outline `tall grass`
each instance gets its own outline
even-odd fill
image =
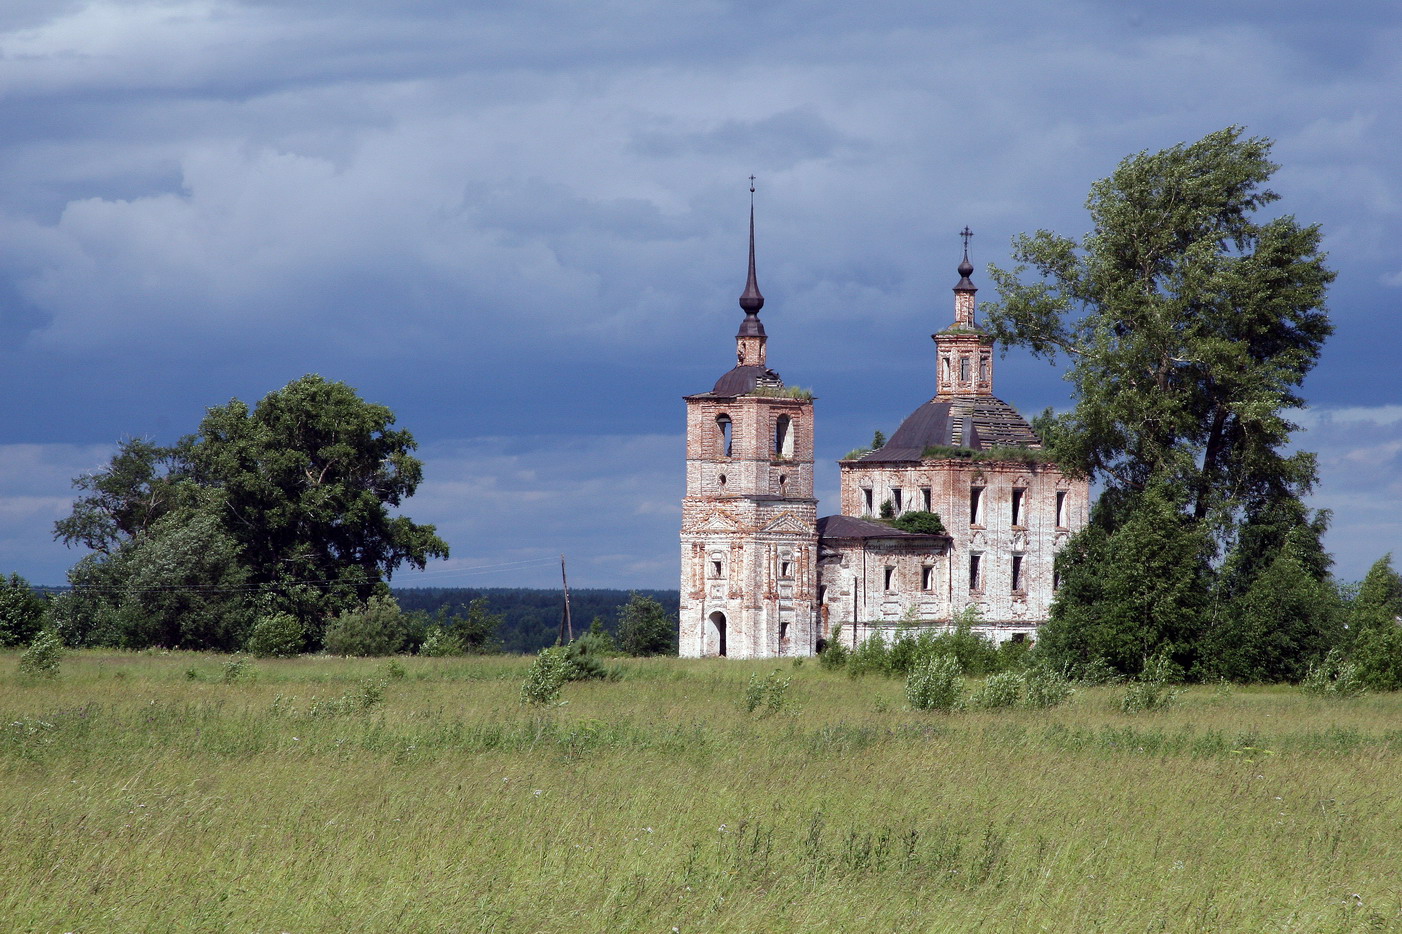
[[[389,678],[376,660],[267,659],[226,683],[223,656],[74,653],[65,658],[60,681],[19,678],[13,652],[0,657],[1,920],[4,931],[1001,931],[1402,931],[1397,869],[1402,862],[1402,697],[1321,698],[1283,689],[1189,689],[1173,708],[1135,716],[1119,711],[1121,687],[1088,688],[1058,708],[924,713],[909,709],[899,681],[858,680],[811,665],[785,672],[787,701],[769,717],[746,712],[746,691],[773,663],[661,660],[624,661],[624,681],[569,683],[557,708],[521,706],[518,692],[530,658],[402,658],[403,677]]]

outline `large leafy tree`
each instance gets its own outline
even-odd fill
[[[104,611],[71,621],[70,628],[128,644],[144,640],[187,647],[228,647],[247,622],[247,613],[232,613],[227,601],[256,602],[260,611],[292,611],[318,635],[325,619],[387,592],[387,580],[403,562],[422,568],[431,557],[446,557],[449,548],[433,529],[392,511],[414,492],[423,476],[411,434],[394,426],[394,414],[384,406],[366,403],[347,385],[310,374],[268,395],[251,409],[239,399],[209,410],[196,433],[167,448],[144,441],[125,441],[106,469],[74,481],[82,493],[69,517],[56,523],[56,537],[97,552],[75,568],[75,584],[103,596]]]
[[[1242,594],[1270,567],[1295,526],[1322,527],[1326,517],[1307,517],[1298,504],[1317,476],[1312,454],[1287,451],[1291,411],[1304,406],[1298,390],[1331,331],[1323,296],[1334,274],[1326,267],[1317,226],[1299,224],[1290,216],[1263,218],[1259,211],[1279,197],[1265,185],[1277,167],[1269,158],[1271,142],[1230,127],[1192,143],[1126,158],[1109,178],[1094,183],[1087,204],[1094,230],[1079,240],[1041,231],[1014,239],[1015,269],[991,269],[1001,300],[985,307],[990,328],[1005,345],[1024,345],[1040,356],[1067,356],[1076,406],[1049,431],[1054,452],[1064,468],[1099,481],[1106,495],[1131,506],[1152,489],[1173,491],[1179,515],[1210,543],[1211,561],[1230,560],[1238,569],[1231,586]],[[1297,562],[1320,579],[1327,574],[1328,559],[1322,550]],[[1115,509],[1111,522],[1096,533],[1114,537],[1133,515],[1133,509]],[[1095,618],[1094,600],[1081,608]]]
[[[620,609],[618,643],[623,652],[635,656],[674,655],[678,652],[678,622],[676,616],[667,612],[658,600],[648,595],[632,593],[627,604]]]

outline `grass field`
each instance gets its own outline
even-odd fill
[[[901,683],[789,666],[789,704],[777,714],[747,713],[741,702],[749,675],[773,670],[765,663],[663,660],[624,661],[625,681],[567,685],[564,707],[523,709],[517,695],[528,658],[362,660],[311,658],[257,661],[225,683],[227,656],[70,653],[57,682],[22,680],[13,653],[0,653],[0,932],[652,931],[1326,932],[1402,930],[1402,695],[1331,701],[1284,689],[1191,688],[1172,710],[1130,716],[1117,711],[1120,688],[1088,689],[1053,711],[918,713],[905,707]]]

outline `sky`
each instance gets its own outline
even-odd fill
[[[927,0],[598,0],[594,3],[324,0],[6,0],[0,15],[0,569],[54,585],[82,554],[53,541],[52,524],[71,508],[73,477],[102,467],[123,437],[169,443],[195,429],[206,408],[237,398],[251,402],[309,372],[350,384],[367,400],[388,405],[418,441],[426,478],[403,512],[440,530],[452,557],[394,577],[398,586],[554,586],[566,554],[572,587],[675,588],[683,475],[683,395],[707,390],[732,363],[747,247],[748,176],[755,175],[758,267],[771,365],[790,383],[815,390],[820,514],[836,511],[837,457],[896,425],[935,389],[931,332],[950,323],[962,227],[969,225],[980,300],[994,299],[986,264],[1008,265],[1012,236],[1042,228],[1075,237],[1087,232],[1086,192],[1128,155],[1197,139],[1231,124],[1274,140],[1276,212],[1321,225],[1336,278],[1328,301],[1336,330],[1305,386],[1297,446],[1320,454],[1320,482],[1309,502],[1334,514],[1328,539],[1340,579],[1359,579],[1382,553],[1402,550],[1402,381],[1397,378],[1402,290],[1402,8],[1392,0],[1182,0],[990,0],[980,5]],[[1071,404],[1059,369],[1014,350],[997,363],[995,393],[1027,414]]]

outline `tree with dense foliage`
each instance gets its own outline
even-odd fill
[[[660,602],[651,596],[635,593],[630,596],[629,602],[620,610],[620,622],[618,638],[619,646],[626,654],[634,656],[674,655],[678,652],[678,622],[675,616],[667,612]]]
[[[1195,142],[1129,157],[1092,189],[1087,204],[1095,230],[1079,241],[1044,231],[1015,238],[1015,269],[991,269],[1001,299],[985,308],[995,338],[1046,357],[1067,356],[1076,405],[1047,432],[1062,469],[1098,480],[1110,505],[1084,534],[1094,541],[1073,547],[1061,573],[1065,587],[1048,628],[1054,643],[1068,627],[1090,627],[1107,636],[1107,627],[1125,626],[1108,658],[1129,674],[1163,648],[1180,664],[1193,661],[1195,632],[1206,633],[1216,624],[1206,601],[1192,609],[1195,619],[1136,633],[1141,624],[1114,603],[1124,587],[1072,580],[1077,576],[1134,574],[1084,557],[1100,549],[1143,558],[1139,546],[1152,540],[1136,510],[1173,508],[1174,553],[1204,551],[1210,574],[1196,558],[1172,576],[1171,590],[1189,584],[1213,587],[1224,560],[1238,566],[1230,584],[1241,595],[1274,564],[1293,528],[1325,522],[1297,507],[1316,479],[1315,458],[1307,452],[1286,453],[1293,425],[1287,414],[1305,404],[1297,391],[1332,330],[1323,303],[1333,273],[1325,265],[1318,226],[1298,224],[1290,215],[1262,220],[1257,213],[1279,197],[1264,186],[1277,167],[1268,159],[1272,142],[1230,127]],[[1328,557],[1321,550],[1302,564],[1309,570],[1322,562],[1327,576]],[[1129,528],[1139,544],[1116,541]],[[1125,651],[1133,643],[1143,653],[1132,659]]]
[[[907,512],[894,519],[891,523],[893,527],[904,531],[921,534],[938,535],[947,533],[945,527],[939,515],[933,512],[917,510]]]
[[[1355,664],[1358,676],[1363,685],[1371,690],[1388,691],[1402,690],[1402,577],[1392,567],[1392,556],[1390,552],[1375,562],[1362,582],[1348,609],[1348,618],[1353,642],[1350,660]]]
[[[155,644],[188,648],[236,648],[247,635],[255,595],[261,613],[287,612],[305,624],[312,643],[319,643],[324,622],[339,613],[364,607],[371,598],[388,594],[387,580],[401,563],[422,568],[431,557],[447,557],[448,547],[430,527],[391,512],[415,491],[423,475],[411,434],[394,426],[390,409],[362,401],[351,387],[310,374],[266,396],[252,409],[237,399],[208,411],[196,433],[167,448],[144,441],[125,441],[107,468],[74,481],[81,494],[70,516],[56,523],[56,536],[70,545],[84,545],[95,551],[70,573],[76,596],[66,604],[65,638],[133,646]]]
[[[0,576],[0,649],[29,643],[44,626],[46,617],[46,605],[44,599],[35,593],[27,581],[17,574],[12,573],[7,580]]]

